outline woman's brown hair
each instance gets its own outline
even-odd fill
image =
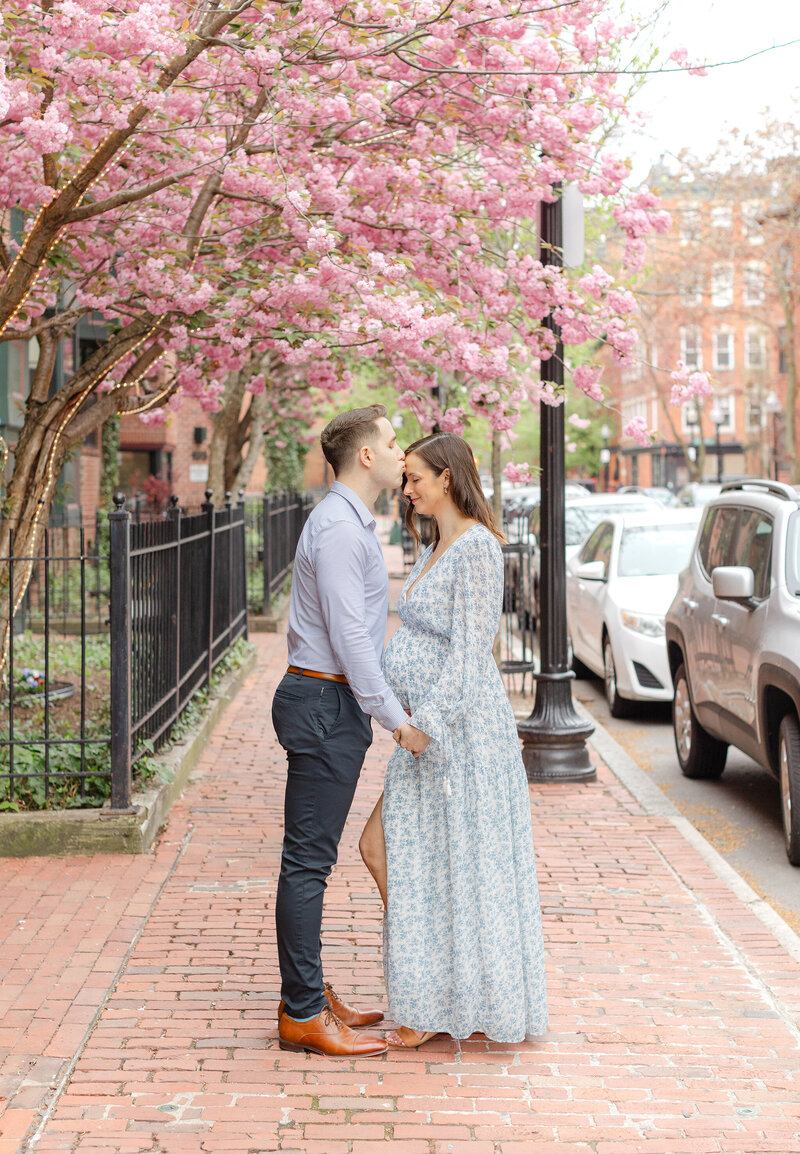
[[[454,433],[436,433],[418,440],[405,449],[405,454],[416,453],[438,477],[448,468],[450,472],[449,493],[458,511],[482,524],[490,530],[499,542],[504,543],[506,539],[498,527],[491,508],[482,490],[472,450],[464,439]],[[421,539],[414,507],[408,499],[404,522],[419,546]],[[439,530],[434,518],[435,531],[434,542],[439,541]]]

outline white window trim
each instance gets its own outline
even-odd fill
[[[766,368],[766,334],[762,331],[750,328],[745,331],[745,368],[753,370],[762,370]],[[757,338],[759,348],[760,356],[757,363],[752,362],[750,358],[751,346],[751,339]]]
[[[733,306],[734,286],[734,269],[733,262],[716,262],[712,267],[711,280],[711,305],[718,308],[729,308]]]
[[[735,398],[731,395],[719,396],[715,398],[716,402],[727,411],[728,419],[724,423],[719,426],[720,433],[734,434],[735,430]]]
[[[747,262],[744,267],[743,274],[743,304],[747,306],[755,306],[762,305],[765,301],[766,296],[765,281],[765,270],[762,262]],[[751,293],[751,276],[757,277],[761,286],[756,293]]]
[[[702,334],[699,328],[691,326],[680,329],[681,360],[692,370],[701,370],[703,365]],[[690,364],[687,358],[687,337],[693,334],[696,338],[697,356],[697,360],[695,364]]]
[[[725,372],[732,371],[735,367],[735,339],[733,330],[725,328],[715,331],[712,337],[712,355],[713,367],[715,371]],[[719,350],[718,341],[719,337],[727,337],[730,356],[728,364],[721,364],[718,354]]]

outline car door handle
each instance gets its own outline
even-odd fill
[[[711,618],[719,628],[725,628],[729,623],[729,619],[726,617],[719,614],[712,614]]]
[[[682,601],[689,613],[692,613],[697,608],[699,603],[695,600],[688,598],[683,597]]]

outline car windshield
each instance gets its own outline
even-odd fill
[[[582,507],[567,505],[565,511],[565,543],[567,547],[580,545],[592,530],[603,520],[609,516],[620,513],[646,512],[651,509],[658,510],[658,505],[651,501],[640,502],[597,504]]]
[[[660,525],[633,527],[624,530],[621,539],[617,571],[619,577],[672,575],[678,573],[687,565],[696,534],[696,524],[680,525]]]

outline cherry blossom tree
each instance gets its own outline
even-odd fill
[[[17,556],[34,553],[66,454],[114,413],[163,411],[190,394],[215,412],[256,355],[271,355],[323,393],[343,386],[351,358],[381,356],[391,367],[402,401],[458,429],[459,413],[437,413],[430,386],[440,372],[464,380],[470,408],[505,432],[528,400],[560,399],[538,381],[538,367],[552,355],[553,339],[541,319],[554,314],[569,345],[601,335],[618,357],[631,353],[633,299],[599,268],[577,283],[531,254],[538,208],[569,181],[591,196],[612,200],[630,264],[642,261],[645,234],[666,227],[666,218],[647,189],[624,196],[627,165],[598,147],[604,120],[625,110],[618,77],[631,27],[619,27],[606,15],[606,0],[543,0],[526,6],[489,0],[280,4],[271,0],[151,0],[109,8],[100,0],[13,0],[4,8],[0,52],[0,201],[7,225],[0,253],[0,341],[38,339],[39,353],[0,524],[0,556],[8,555],[12,532]],[[89,311],[104,315],[111,335],[57,393],[49,393],[59,343]],[[26,581],[24,566],[16,566],[19,583],[0,609],[0,629],[5,628]],[[583,365],[573,380],[591,396],[599,393],[599,369]],[[20,234],[11,226],[12,209],[23,220]]]

